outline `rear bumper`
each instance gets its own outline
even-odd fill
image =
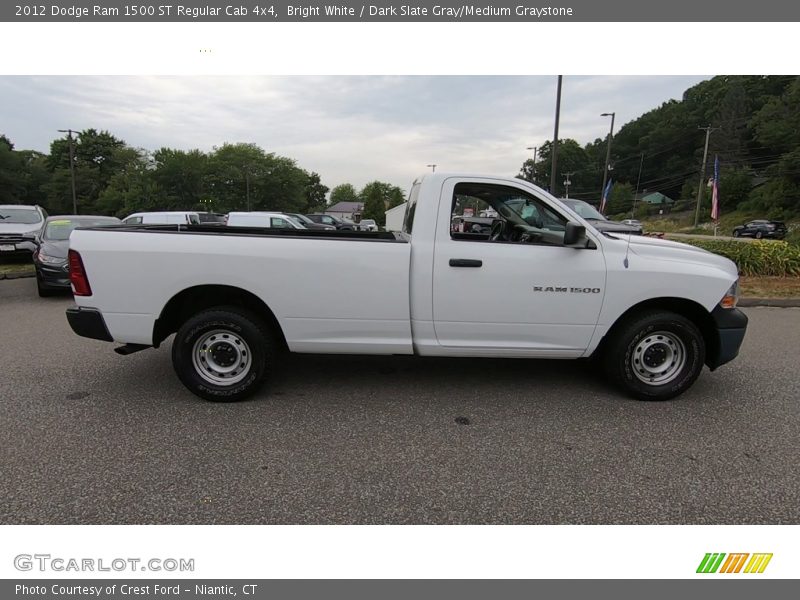
[[[66,310],[67,319],[72,329],[77,335],[88,338],[111,342],[113,339],[109,332],[103,317],[98,309],[79,307],[73,307]]]
[[[710,313],[716,326],[716,348],[707,358],[707,365],[712,371],[737,357],[746,332],[748,317],[738,309],[724,309],[718,306]]]

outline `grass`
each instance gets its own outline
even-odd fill
[[[739,281],[740,287],[740,294],[742,297],[765,298],[800,298],[800,277],[750,277],[742,276]]]
[[[4,275],[9,274],[29,273],[33,274],[34,270],[33,264],[29,262],[21,263],[15,262],[17,263],[0,263],[0,274]]]

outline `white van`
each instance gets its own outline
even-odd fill
[[[227,226],[252,227],[278,228],[289,229],[307,229],[298,219],[285,214],[276,212],[252,211],[254,212],[232,212],[228,214]]]
[[[185,211],[165,211],[163,212],[141,212],[132,214],[122,220],[123,224],[131,225],[144,224],[200,224],[200,219],[197,212]]]

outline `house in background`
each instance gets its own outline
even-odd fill
[[[665,207],[674,205],[674,200],[664,194],[657,192],[653,192],[642,197],[641,201],[649,205],[654,206],[660,206]]]
[[[357,223],[360,221],[364,205],[362,202],[342,201],[326,209],[324,213],[335,217],[348,219]]]
[[[407,205],[407,201],[401,204],[385,211],[385,227],[386,231],[401,231]]]

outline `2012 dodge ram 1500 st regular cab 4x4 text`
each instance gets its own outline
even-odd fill
[[[639,236],[604,234],[545,191],[520,179],[434,173],[418,179],[411,189],[402,233],[231,228],[194,225],[76,229],[70,240],[70,273],[77,306],[66,311],[70,324],[78,335],[122,343],[121,355],[159,344],[175,332],[171,355],[177,375],[190,391],[207,400],[234,401],[254,393],[269,375],[276,352],[374,354],[416,354],[424,356],[567,358],[593,357],[602,363],[610,379],[638,399],[664,400],[689,389],[706,364],[713,370],[737,356],[748,318],[736,308],[737,268],[730,260],[691,246]],[[450,226],[455,215],[491,208],[499,215],[488,233],[466,233]]]

